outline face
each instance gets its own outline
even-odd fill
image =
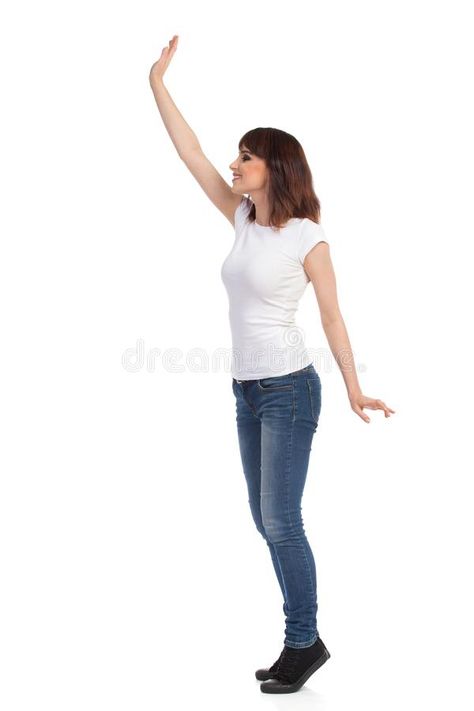
[[[244,145],[242,149],[239,153],[238,157],[229,167],[233,172],[232,189],[235,194],[249,194],[258,190],[265,188],[267,181],[267,169],[265,160],[256,156],[248,150]]]

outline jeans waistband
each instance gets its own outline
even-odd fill
[[[286,377],[292,375],[297,375],[306,371],[314,367],[313,362],[307,366],[301,369],[279,376],[277,373],[273,376],[263,376],[266,377]],[[258,380],[264,378],[251,379],[245,380],[241,380],[233,378],[239,384],[251,382],[257,382]]]

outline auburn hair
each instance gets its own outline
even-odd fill
[[[268,185],[268,195],[270,207],[269,223],[272,228],[281,229],[290,218],[308,218],[317,223],[320,223],[320,202],[314,190],[312,174],[302,146],[294,136],[280,129],[269,127],[259,127],[250,130],[241,137],[238,146],[240,151],[245,146],[252,153],[265,160],[269,174]],[[256,217],[255,205],[253,203],[247,217],[250,222],[254,222]]]

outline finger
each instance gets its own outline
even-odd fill
[[[373,410],[381,409],[380,405],[379,405],[377,400],[372,400],[368,402],[364,402],[363,408],[364,407],[366,407]]]
[[[370,421],[370,419],[363,411],[358,405],[355,405],[355,410],[358,415],[366,422],[369,423]]]
[[[371,409],[375,410],[380,408],[379,403],[382,401],[372,398],[364,398],[362,407]]]
[[[390,409],[386,406],[384,402],[379,400],[381,407],[384,411],[385,417],[389,417],[390,415]]]

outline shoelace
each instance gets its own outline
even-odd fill
[[[277,673],[280,680],[284,683],[290,684],[293,681],[295,668],[299,658],[298,653],[299,650],[293,648],[285,647],[282,653]]]

